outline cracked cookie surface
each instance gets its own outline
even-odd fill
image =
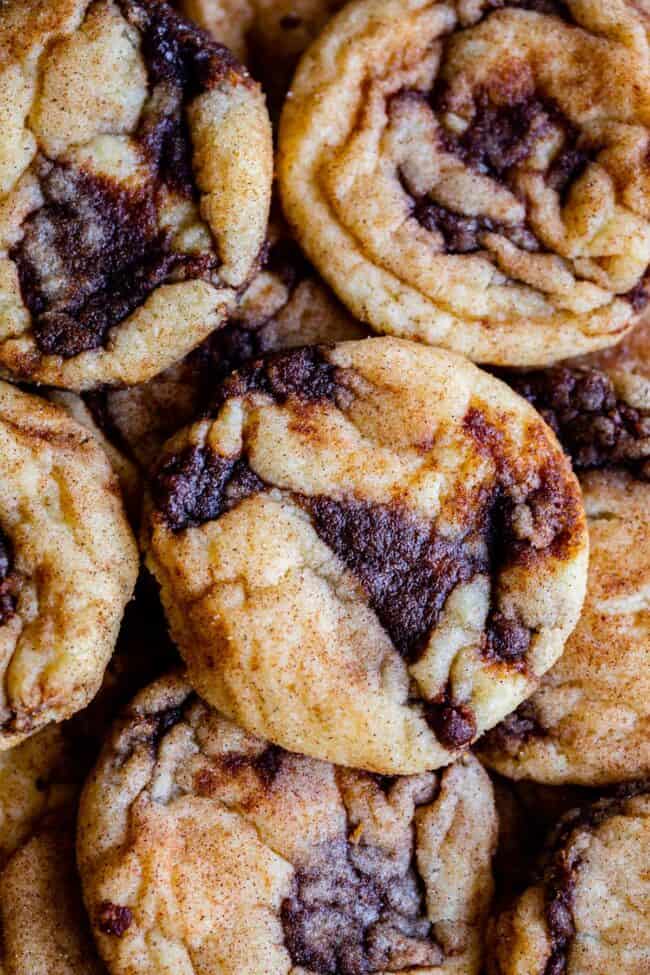
[[[650,797],[646,791],[628,798],[605,799],[566,815],[551,839],[537,879],[495,920],[488,957],[488,975],[600,975],[605,972],[634,975],[647,970],[650,963],[650,927],[649,923],[650,885],[647,868],[650,852]]]
[[[481,968],[483,924],[492,893],[491,859],[496,839],[496,819],[490,780],[473,757],[467,756],[445,771],[394,780],[341,768],[287,752],[241,730],[198,698],[181,676],[171,676],[143,691],[115,728],[86,787],[81,805],[77,848],[85,901],[98,945],[112,975],[159,975],[164,962],[185,975],[260,975],[355,975],[390,972],[473,975]]]
[[[97,691],[115,645],[124,609],[132,594],[138,570],[137,548],[123,509],[118,483],[106,456],[91,435],[59,408],[0,382],[0,453],[4,464],[0,488],[0,748],[9,748],[52,721],[61,721],[87,705]]]
[[[553,434],[524,400],[459,356],[396,339],[378,338],[280,353],[245,366],[222,383],[202,418],[169,440],[153,474],[144,540],[149,566],[159,582],[164,608],[195,687],[206,699],[249,730],[292,750],[376,772],[402,774],[445,765],[526,698],[558,656],[579,615],[586,580],[587,536],[578,484]]]
[[[255,268],[264,240],[269,207],[272,166],[270,127],[262,93],[226,48],[180,17],[165,0],[57,0],[44,12],[36,1],[12,0],[4,5],[0,37],[4,66],[0,74],[0,110],[4,122],[0,142],[0,368],[15,378],[79,390],[99,385],[143,382],[186,354],[222,322]]]
[[[305,251],[354,314],[378,330],[452,348],[475,360],[499,365],[541,365],[607,347],[619,340],[647,301],[646,278],[650,257],[650,180],[647,148],[650,119],[650,64],[646,19],[624,0],[554,3],[482,0],[356,0],[338,13],[308,50],[296,73],[281,121],[279,171],[285,212]]]

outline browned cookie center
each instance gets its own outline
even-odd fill
[[[310,853],[308,863],[296,872],[293,894],[283,902],[281,914],[285,939],[293,964],[324,975],[361,975],[373,972],[398,972],[421,966],[438,966],[444,961],[444,954],[434,938],[426,911],[424,885],[413,861],[405,866],[396,856],[376,846],[359,844],[340,839],[315,847]]]
[[[577,469],[586,469],[619,466],[629,467],[641,477],[647,477],[650,472],[650,414],[630,406],[617,396],[612,381],[607,374],[594,368],[557,366],[549,369],[519,374],[503,374],[503,378],[535,407],[554,431]]]
[[[172,530],[178,531],[197,526],[216,519],[236,506],[241,500],[265,489],[265,485],[251,470],[246,461],[239,457],[232,459],[223,458],[208,448],[192,447],[166,461],[159,469],[153,483],[154,498]]]
[[[110,329],[124,320],[163,282],[214,277],[220,262],[212,250],[198,255],[172,252],[170,232],[159,229],[159,213],[165,193],[172,192],[191,199],[197,196],[192,169],[192,143],[185,116],[185,106],[198,93],[212,88],[234,72],[247,84],[250,82],[229,51],[197,28],[184,22],[166,2],[142,3],[137,0],[119,0],[124,17],[140,31],[151,91],[135,136],[150,175],[145,186],[133,191],[110,179],[39,157],[36,165],[45,204],[24,223],[24,238],[10,253],[16,264],[23,298],[31,314],[35,342],[42,353],[70,357],[105,344]]]
[[[0,626],[4,625],[15,614],[16,604],[15,581],[12,573],[13,563],[12,547],[7,537],[0,528]]]

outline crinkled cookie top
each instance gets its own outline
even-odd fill
[[[650,54],[647,15],[624,0],[533,2],[529,0],[356,0],[333,19],[303,57],[284,108],[280,134],[279,174],[286,215],[308,255],[351,310],[375,329],[452,348],[476,361],[502,365],[541,365],[615,344],[648,301],[647,274],[650,263],[650,164],[647,157],[650,120]]]
[[[359,975],[376,972],[476,974],[481,967],[484,920],[492,892],[491,859],[497,833],[490,781],[476,760],[469,756],[442,773],[391,779],[343,769],[290,753],[245,733],[197,698],[183,679],[171,677],[142,692],[113,733],[86,788],[80,811],[78,854],[86,904],[100,950],[113,975],[152,975],[171,959],[186,975],[291,975]]]
[[[132,594],[138,570],[137,548],[123,508],[118,483],[107,458],[92,434],[72,420],[61,408],[0,382],[0,456],[4,465],[0,482],[0,749],[8,748],[51,721],[61,721],[86,705],[97,691],[114,648],[123,611]]]
[[[522,399],[460,357],[394,339],[372,339],[279,354],[244,367],[221,386],[204,417],[169,441],[155,472],[146,542],[149,565],[160,583],[166,613],[195,685],[209,701],[250,730],[289,748],[341,763],[387,773],[414,772],[444,764],[529,695],[543,672],[556,660],[578,617],[584,591],[587,555],[585,523],[578,485],[551,431]]]
[[[269,125],[261,93],[230,52],[178,15],[165,0],[56,0],[44,11],[33,1],[14,0],[4,5],[0,39],[5,64],[0,74],[0,110],[4,120],[0,137],[0,367],[17,377],[80,390],[107,382],[141,382],[188,352],[220,322],[255,267],[263,242],[268,212],[272,164]]]

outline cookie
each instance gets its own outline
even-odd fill
[[[180,662],[169,637],[153,581],[143,570],[137,584],[134,598],[127,606],[115,650],[105,671],[99,692],[88,706],[63,723],[50,725],[13,748],[0,752],[0,871],[10,858],[45,821],[75,808],[84,779],[94,764],[107,733],[115,717],[139,690]]]
[[[185,14],[206,29],[218,40],[230,47],[251,69],[255,77],[260,80],[274,112],[280,109],[290,83],[293,72],[300,56],[329,20],[344,4],[346,0],[185,0],[179,4]]]
[[[112,444],[147,469],[159,454],[165,440],[192,419],[201,410],[215,383],[247,360],[272,351],[310,344],[362,338],[368,331],[348,313],[317,275],[288,236],[286,228],[274,220],[268,251],[261,270],[257,273],[225,327],[214,333],[187,357],[148,382],[134,387],[104,390],[86,394],[86,406],[96,423]]]
[[[563,656],[542,681],[540,689],[486,737],[480,745],[482,758],[503,775],[553,784],[603,785],[650,775],[650,485],[621,472],[605,471],[588,474],[582,481],[590,538],[590,563],[587,596],[579,624],[568,641]]]
[[[650,927],[647,914],[650,900],[650,880],[647,869],[650,856],[650,795],[646,792],[630,798],[606,799],[567,815],[552,838],[539,879],[534,880],[514,904],[497,918],[492,933],[488,969],[489,975],[598,975],[615,972],[619,975],[638,975],[650,968]]]
[[[138,551],[123,509],[118,483],[106,456],[92,436],[58,407],[0,382],[0,456],[4,459],[0,488],[0,749],[11,747],[52,721],[62,721],[86,705],[97,691],[114,647],[124,609],[132,594],[138,570]]]
[[[4,947],[4,975],[107,975],[94,946],[82,899],[79,879],[75,869],[74,832],[71,824],[64,820],[61,824],[55,822],[38,833],[13,857],[0,876],[0,916],[2,939]]]
[[[597,353],[590,354],[573,363],[603,370],[611,377],[619,394],[627,399],[630,405],[640,408],[650,409],[650,312],[646,312],[639,320],[623,341],[614,346]]]
[[[617,466],[630,469],[639,476],[650,478],[650,315],[636,326],[624,342],[608,350],[542,370],[501,373],[502,377],[519,393],[531,402],[558,436],[577,470]]]
[[[47,398],[62,408],[80,425],[88,430],[97,440],[106,454],[119,481],[124,503],[132,525],[138,526],[142,505],[142,481],[137,465],[133,462],[124,450],[120,450],[98,423],[89,406],[80,395],[67,391],[52,389],[47,392]]]
[[[529,695],[559,654],[580,613],[586,576],[587,536],[578,485],[554,436],[528,405],[505,386],[456,355],[388,337],[278,354],[249,364],[224,382],[201,419],[168,441],[151,482],[151,499],[143,538],[148,566],[158,580],[171,631],[199,694],[247,729],[289,749],[342,764],[388,774],[415,773],[446,764]]]
[[[227,49],[181,18],[165,0],[54,0],[45,7],[36,0],[8,0],[3,7],[0,40],[5,65],[0,76],[0,111],[3,121],[0,143],[0,370],[17,379],[79,390],[105,385],[143,382],[181,358],[221,324],[256,267],[264,240],[269,208],[272,171],[270,123],[261,91]]]
[[[83,772],[75,758],[65,726],[51,725],[13,749],[0,752],[0,870],[27,839],[45,816],[69,806],[78,794]]]
[[[85,789],[80,809],[77,851],[86,905],[100,951],[112,975],[158,975],[165,965],[203,975],[286,975],[290,973],[354,975],[376,972],[477,974],[481,967],[483,923],[492,892],[491,859],[496,839],[496,824],[490,780],[471,755],[444,771],[394,780],[341,768],[286,752],[241,730],[199,699],[181,677],[169,677],[141,694],[114,730]]]
[[[347,5],[326,27],[301,61],[284,108],[280,129],[279,175],[286,216],[309,257],[356,316],[381,331],[451,348],[479,362],[515,366],[541,365],[604,348],[620,340],[648,299],[646,276],[650,258],[650,166],[647,151],[650,116],[650,62],[647,35],[640,14],[621,0],[552,2],[484,0],[358,0]]]

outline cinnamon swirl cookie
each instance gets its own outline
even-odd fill
[[[0,917],[4,957],[4,975],[108,975],[96,952],[83,905],[79,880],[75,866],[73,825],[65,820],[61,823],[55,821],[39,832],[14,856],[0,876]]]
[[[650,485],[619,471],[592,472],[583,478],[582,485],[589,526],[591,555],[587,596],[580,622],[567,643],[563,657],[544,678],[538,691],[484,739],[480,746],[483,759],[504,775],[543,782],[601,785],[650,775]]]
[[[337,767],[287,752],[243,731],[199,699],[181,677],[170,677],[142,692],[116,728],[87,784],[81,801],[77,852],[86,905],[98,946],[112,975],[159,975],[164,970],[202,975],[304,975],[402,972],[420,975],[473,975],[481,969],[483,923],[492,892],[491,860],[496,839],[496,821],[490,780],[473,757],[467,756],[445,771],[392,780]]]
[[[286,214],[308,255],[356,316],[381,331],[449,347],[477,361],[506,365],[541,365],[617,343],[647,300],[646,276],[650,258],[650,59],[645,22],[632,4],[619,0],[446,0],[355,0],[332,20],[305,55],[294,79],[281,122],[279,172]]]
[[[114,648],[124,608],[131,596],[138,571],[137,549],[123,509],[118,484],[107,457],[91,435],[58,407],[0,382],[0,455],[4,463],[0,486],[0,749],[10,747],[52,721],[60,721],[84,707],[97,691]]]
[[[225,327],[215,332],[187,357],[148,382],[134,387],[101,390],[85,395],[86,406],[95,423],[118,452],[131,457],[146,470],[158,455],[166,439],[190,421],[204,406],[215,384],[247,360],[272,351],[318,343],[328,343],[364,337],[368,331],[350,315],[316,274],[289,237],[285,227],[275,220],[270,230],[269,246],[260,271],[256,274]]]
[[[630,975],[637,975],[650,969],[650,878],[647,867],[650,860],[650,794],[646,792],[627,798],[607,799],[568,814],[562,821],[551,840],[539,876],[511,906],[498,917],[493,927],[488,968],[489,975]]]
[[[47,392],[47,398],[62,408],[79,424],[87,429],[98,441],[108,458],[118,478],[126,509],[132,524],[137,527],[141,513],[142,503],[142,484],[139,470],[124,450],[120,450],[100,425],[89,406],[80,395],[67,391],[52,389]]]
[[[0,368],[15,378],[81,390],[105,384],[142,382],[178,360],[221,324],[255,267],[263,244],[269,207],[272,164],[270,124],[261,92],[230,53],[180,17],[165,0],[54,0],[45,6],[36,0],[5,0],[0,23],[0,118]]]
[[[326,347],[311,347],[255,361],[230,377],[217,391],[205,417],[170,439],[154,473],[144,540],[149,567],[157,578],[173,635],[189,668],[191,682],[206,699],[249,730],[294,751],[386,774],[414,773],[444,765],[531,694],[541,675],[555,662],[579,616],[586,578],[587,538],[578,485],[551,431],[521,397],[459,356],[396,339],[378,338]]]

